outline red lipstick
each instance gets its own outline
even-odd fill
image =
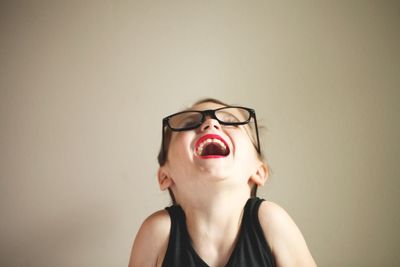
[[[212,158],[219,158],[226,157],[229,153],[229,147],[226,141],[220,136],[216,134],[206,134],[198,139],[195,144],[195,154],[201,158],[207,159]]]

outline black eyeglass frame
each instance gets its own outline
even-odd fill
[[[227,106],[212,110],[205,110],[201,111],[197,110],[187,110],[175,113],[166,117],[162,121],[162,153],[166,158],[165,151],[165,142],[164,144],[165,136],[165,129],[166,127],[175,132],[187,131],[195,129],[201,126],[204,122],[207,116],[217,120],[221,125],[227,125],[234,126],[248,124],[251,120],[252,117],[254,120],[256,135],[257,146],[256,149],[259,155],[261,155],[261,151],[259,139],[259,135],[257,122],[255,110],[250,108],[239,106]],[[216,117],[215,112],[223,109],[227,109],[230,108],[238,108],[243,109],[249,112],[250,116],[246,121],[242,122],[226,122],[222,121]],[[169,123],[169,119],[174,116],[190,112],[197,112],[202,115],[201,120],[196,124],[192,126],[185,128],[173,128]]]

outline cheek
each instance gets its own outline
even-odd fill
[[[172,136],[171,138],[169,147],[168,152],[168,161],[167,166],[169,169],[169,173],[175,182],[179,180],[182,177],[187,177],[188,173],[192,169],[190,169],[192,158],[190,147],[191,141],[192,139],[190,133],[186,132],[179,132]]]
[[[187,154],[187,150],[188,152],[190,148],[190,134],[187,132],[176,132],[178,133],[173,133],[169,145],[168,154],[168,158],[171,160],[175,159],[179,159]]]
[[[232,137],[235,142],[235,147],[237,154],[237,155],[241,160],[246,161],[253,161],[258,159],[257,154],[257,152],[250,138],[244,130],[243,131],[231,134]]]

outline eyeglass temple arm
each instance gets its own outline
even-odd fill
[[[257,143],[257,151],[260,155],[261,154],[261,150],[260,146],[259,135],[257,121],[255,112],[253,112],[253,116],[255,124],[256,133]]]
[[[164,131],[165,133],[165,123],[163,119],[162,124],[162,145],[161,143],[162,149],[162,153],[165,158],[165,145],[164,141],[165,137]]]

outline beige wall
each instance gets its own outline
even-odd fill
[[[52,267],[126,266],[133,238],[142,220],[152,212],[169,204],[168,196],[160,192],[156,180],[156,155],[160,141],[161,118],[202,97],[211,96],[255,108],[261,121],[270,130],[263,136],[263,148],[274,171],[271,179],[260,195],[281,204],[292,216],[302,230],[319,266],[400,266],[400,257],[398,251],[400,215],[398,206],[400,189],[399,142],[400,92],[400,3],[396,1],[241,1],[74,1],[1,1],[0,6],[0,213],[0,266]]]

